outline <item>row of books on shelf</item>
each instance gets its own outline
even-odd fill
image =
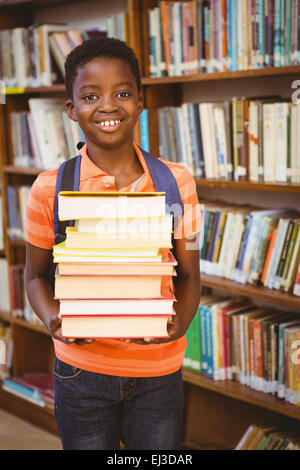
[[[252,69],[265,67],[295,65],[300,63],[300,5],[298,0],[283,1],[279,0],[258,1],[238,0],[195,0],[193,1],[180,2],[160,1],[159,6],[147,10],[149,49],[150,75],[154,77],[163,76],[177,76],[200,72],[205,73],[220,72]]]
[[[129,44],[130,42],[129,16],[128,12],[126,11],[107,16],[106,20],[107,36],[122,40]]]
[[[264,451],[269,450],[300,450],[299,429],[291,427],[285,428],[281,425],[275,425],[267,424],[261,425],[255,424],[251,424],[246,431],[236,446],[235,450],[255,451],[262,450]]]
[[[66,57],[75,47],[79,45],[85,40],[96,37],[102,38],[107,36],[117,38],[129,43],[130,39],[129,22],[128,12],[121,12],[107,17],[106,22],[106,27],[107,31],[96,28],[86,30],[82,28],[74,28],[66,23],[42,24],[38,23],[27,27],[21,27],[10,29],[0,30],[0,68],[1,74],[0,78],[4,81],[7,88],[19,88],[45,86],[50,86],[58,82],[63,82],[64,74],[64,64]]]
[[[11,314],[13,318],[18,318],[23,319],[32,324],[42,324],[38,317],[33,311],[29,302],[25,288],[24,275],[25,266],[21,264],[9,266],[6,258],[0,258],[0,276],[1,280],[0,287],[0,311],[7,314]]]
[[[45,86],[50,86],[57,82],[63,82],[64,72],[64,62],[66,57],[71,50],[82,43],[86,39],[94,37],[105,37],[107,32],[96,29],[88,30],[70,28],[67,24],[35,24],[29,27],[21,27],[10,29],[0,30],[0,60],[1,80],[4,81],[6,88],[19,88]]]
[[[41,169],[46,169],[54,167],[71,157],[75,156],[78,152],[76,145],[80,140],[84,140],[80,127],[67,116],[64,100],[52,98],[32,98],[28,100],[29,111],[12,112],[10,116],[10,120],[14,161],[15,166],[32,167]]]
[[[231,298],[212,295],[203,295],[198,310],[187,331],[187,347],[183,365],[187,368],[200,372],[217,381],[229,380],[238,382],[255,390],[274,395],[292,404],[300,406],[300,319],[297,313],[276,310],[269,307],[261,307],[253,305],[250,300],[239,297]]]
[[[235,207],[226,205],[222,202],[218,203],[206,202],[204,206],[203,215],[203,226],[200,256],[200,270],[207,274],[219,276],[243,284],[263,285],[268,288],[299,295],[300,255],[300,220],[298,212],[286,210],[263,210],[247,206]]]
[[[177,107],[167,107],[158,109],[159,135],[159,154],[168,160],[184,164],[195,177],[200,178],[258,182],[275,182],[300,183],[300,103],[269,98],[259,99],[240,97],[233,97],[232,101],[220,102],[184,103]]]
[[[25,286],[25,267],[22,263],[17,265],[11,265],[8,267],[9,287],[10,308],[11,314],[13,318],[18,318],[26,320],[29,324],[41,325],[43,324],[36,314],[33,310],[29,302]]]
[[[85,140],[84,136],[78,124],[73,121],[68,117],[65,106],[65,101],[54,98],[32,98],[28,100],[29,111],[15,111],[10,114],[10,121],[12,141],[12,152],[14,165],[22,167],[35,168],[43,170],[55,167],[64,161],[78,154],[77,143]],[[147,151],[149,149],[148,126],[147,109],[142,111],[140,118],[142,147]]]
[[[2,388],[6,391],[33,403],[39,406],[53,410],[54,408],[54,380],[53,373],[37,372],[16,376],[5,377],[2,381]]]

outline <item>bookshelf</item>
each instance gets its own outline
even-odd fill
[[[232,449],[252,422],[261,423],[267,422],[285,425],[300,423],[300,408],[284,402],[276,397],[252,390],[235,382],[216,382],[201,374],[184,369],[185,417],[183,435],[183,447],[190,449]],[[149,137],[151,154],[158,155],[158,108],[165,106],[179,106],[189,96],[197,100],[199,94],[205,93],[207,99],[214,99],[214,88],[210,89],[213,84],[226,84],[226,96],[243,95],[247,89],[260,93],[260,87],[271,95],[277,93],[276,84],[283,81],[294,80],[300,72],[300,65],[211,73],[198,73],[184,76],[150,77],[147,13],[148,8],[157,6],[158,0],[127,0],[131,42],[141,63],[144,96],[149,115]],[[40,169],[14,166],[11,153],[12,146],[7,117],[11,111],[27,109],[28,97],[51,96],[64,96],[64,84],[56,84],[49,87],[28,87],[23,90],[7,90],[7,104],[0,107],[0,137],[1,177],[4,213],[4,226],[8,228],[6,188],[11,184],[32,184]],[[40,371],[51,372],[53,360],[52,340],[44,327],[13,317],[7,312],[0,312],[0,320],[11,325],[14,339],[13,374]],[[225,201],[229,193],[234,199],[243,196],[244,201],[258,205],[268,196],[275,208],[276,194],[287,206],[300,207],[300,184],[210,180],[196,178],[199,199],[210,197]],[[300,312],[300,298],[258,286],[236,284],[232,281],[202,273],[202,284],[205,288],[249,297],[254,301],[262,302],[280,308]],[[53,7],[57,2],[48,0],[28,2],[19,0],[0,2],[0,28],[11,28],[20,25],[30,25],[38,10]],[[13,412],[53,432],[57,431],[53,412],[27,402],[0,389],[0,405]],[[3,254],[10,265],[25,262],[25,241],[10,239],[5,229],[5,249]],[[67,1],[60,4],[80,3]]]

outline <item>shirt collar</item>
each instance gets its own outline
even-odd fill
[[[86,144],[78,151],[82,157],[81,163],[80,174],[80,182],[94,177],[101,176],[103,177],[107,175],[102,169],[95,165],[89,157],[87,153]],[[139,184],[139,190],[143,190],[147,186],[149,186],[149,182],[153,182],[147,165],[141,151],[137,145],[133,143],[134,148],[138,158],[144,170],[145,175],[141,180]]]

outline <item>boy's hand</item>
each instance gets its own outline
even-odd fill
[[[59,314],[58,314],[51,317],[49,324],[47,327],[52,337],[63,342],[67,344],[74,343],[78,345],[90,344],[90,343],[94,342],[94,339],[81,339],[69,338],[65,338],[61,336],[61,319]]]

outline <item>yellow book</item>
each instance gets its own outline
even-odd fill
[[[171,233],[141,233],[139,232],[127,234],[122,234],[84,233],[78,232],[75,227],[67,227],[66,232],[66,240],[65,244],[66,248],[110,249],[143,250],[166,248],[172,248],[172,237]]]
[[[108,257],[106,258],[115,257],[124,258],[141,257],[155,257],[159,255],[159,249],[153,248],[154,249],[149,248],[133,249],[120,248],[116,249],[112,248],[94,249],[88,248],[68,248],[65,241],[58,244],[53,247],[53,254],[56,255],[91,257]]]

